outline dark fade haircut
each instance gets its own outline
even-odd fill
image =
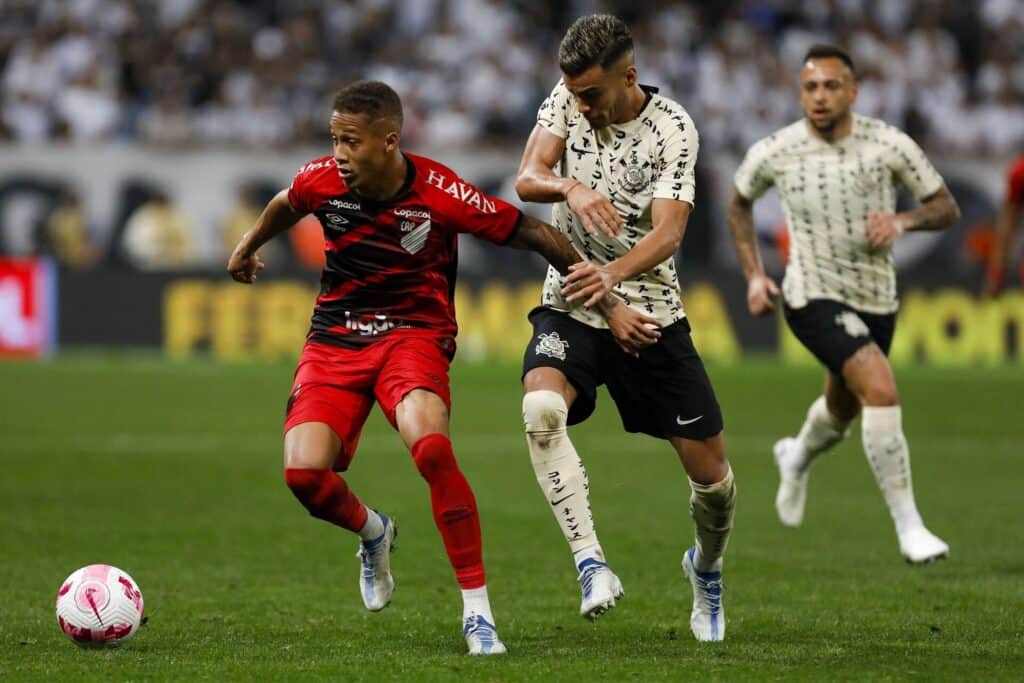
[[[803,61],[805,63],[811,59],[836,58],[843,62],[849,69],[856,79],[857,73],[853,61],[848,52],[838,46],[830,44],[814,44],[808,50]]]
[[[354,82],[346,86],[336,93],[333,103],[333,111],[341,113],[364,114],[373,122],[386,118],[395,118],[400,129],[403,119],[403,114],[401,101],[397,93],[388,85],[379,81],[364,81]]]
[[[634,46],[631,33],[627,25],[618,17],[608,14],[594,14],[578,18],[568,29],[559,46],[559,65],[562,72],[571,77],[577,76],[593,66],[609,67],[625,54],[632,51]]]

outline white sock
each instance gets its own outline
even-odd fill
[[[367,520],[363,527],[359,530],[358,534],[362,540],[373,540],[379,538],[384,532],[384,524],[382,519],[379,514],[374,510],[367,508]]]
[[[463,620],[475,614],[481,616],[494,626],[495,622],[491,610],[486,585],[473,589],[461,589],[463,600]]]
[[[882,407],[863,407],[862,436],[865,453],[879,486],[888,505],[898,533],[923,524],[914,499],[912,484],[909,450],[901,425],[901,408],[897,405]]]
[[[586,470],[567,434],[566,425],[568,409],[562,396],[556,392],[543,390],[528,392],[523,398],[523,415],[528,447],[537,480],[573,552],[598,544],[589,501],[589,486]]]
[[[606,561],[602,548],[598,542],[575,551],[573,554],[573,562],[578,569],[581,563],[588,559],[592,559],[603,563]]]
[[[848,421],[841,421],[829,412],[826,401],[824,396],[819,396],[809,407],[806,418],[796,439],[797,446],[794,450],[794,465],[801,470],[805,470],[811,463],[816,456],[826,451],[844,439],[847,433]]]
[[[694,520],[696,531],[696,552],[694,558],[694,565],[698,572],[721,571],[723,554],[726,548],[732,525],[736,493],[733,473],[730,467],[724,478],[718,482],[708,485],[702,485],[690,480],[691,493],[690,502],[690,513]]]

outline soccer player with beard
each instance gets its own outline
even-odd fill
[[[429,486],[433,515],[463,595],[463,632],[471,655],[501,654],[506,651],[497,634],[486,588],[479,519],[474,495],[456,462],[449,436],[449,364],[455,352],[456,323],[453,301],[458,233],[469,233],[491,242],[537,251],[563,272],[581,258],[555,229],[482,192],[439,163],[400,151],[402,108],[398,95],[385,83],[364,81],[349,85],[336,95],[329,123],[334,155],[313,160],[300,169],[290,187],[274,197],[234,250],[227,267],[235,281],[252,284],[263,264],[257,253],[259,247],[312,212],[325,230],[326,262],[310,330],[298,364],[286,411],[283,470],[287,485],[311,515],[357,533],[360,538],[360,593],[367,609],[378,612],[389,604],[394,586],[389,559],[397,528],[388,516],[364,505],[339,475],[352,463],[363,424],[375,400],[410,450],[415,465]],[[625,346],[643,329],[643,318],[622,304],[601,304],[615,333]]]
[[[797,437],[780,439],[772,450],[781,477],[775,504],[782,523],[795,528],[803,521],[809,467],[817,457],[847,436],[849,423],[861,412],[863,445],[867,459],[894,520],[901,554],[910,563],[928,562],[948,555],[948,545],[925,528],[913,495],[909,451],[903,429],[899,396],[887,355],[893,335],[898,304],[892,245],[906,231],[944,229],[959,220],[959,208],[938,173],[913,139],[885,122],[854,114],[850,111],[858,91],[853,62],[845,51],[832,45],[812,46],[804,59],[800,80],[800,101],[805,117],[751,146],[735,175],[735,186],[728,212],[729,227],[748,283],[747,304],[752,315],[770,313],[779,288],[764,272],[753,227],[752,203],[774,184],[779,190],[791,237],[790,258],[782,285],[783,311],[791,331],[826,367],[823,395],[812,403]],[[907,187],[922,205],[914,210],[895,214],[897,182]]]
[[[523,414],[529,452],[537,479],[571,549],[582,593],[580,615],[592,619],[612,608],[623,593],[622,584],[608,564],[595,529],[586,470],[567,433],[567,426],[582,422],[594,411],[597,387],[606,384],[626,429],[669,441],[689,477],[690,510],[696,529],[696,544],[682,553],[682,568],[693,589],[691,630],[699,641],[720,641],[725,633],[721,575],[723,555],[732,525],[735,494],[733,474],[725,454],[722,415],[703,364],[693,345],[673,260],[682,240],[694,198],[694,170],[698,146],[697,131],[689,115],[678,103],[639,83],[630,30],[619,18],[605,14],[579,18],[567,31],[558,50],[562,78],[542,105],[524,152],[516,186],[522,200],[553,203],[553,223],[568,236],[588,262],[575,265],[569,276],[549,267],[541,305],[529,314],[535,331],[525,353]],[[647,316],[648,334],[631,340],[637,351],[626,355],[617,348],[605,320],[591,308],[609,293]]]

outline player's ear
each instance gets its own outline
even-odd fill
[[[398,130],[392,130],[385,135],[385,148],[387,152],[392,152],[399,146],[400,134]]]
[[[638,73],[636,68],[634,64],[629,64],[626,69],[625,73],[626,83],[627,87],[633,87],[637,83],[638,79]]]

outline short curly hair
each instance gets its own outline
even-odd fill
[[[333,111],[341,113],[366,114],[371,121],[375,121],[386,118],[395,118],[400,126],[403,119],[403,113],[401,101],[397,93],[388,85],[379,81],[364,81],[354,82],[346,86],[336,93],[333,103]]]

